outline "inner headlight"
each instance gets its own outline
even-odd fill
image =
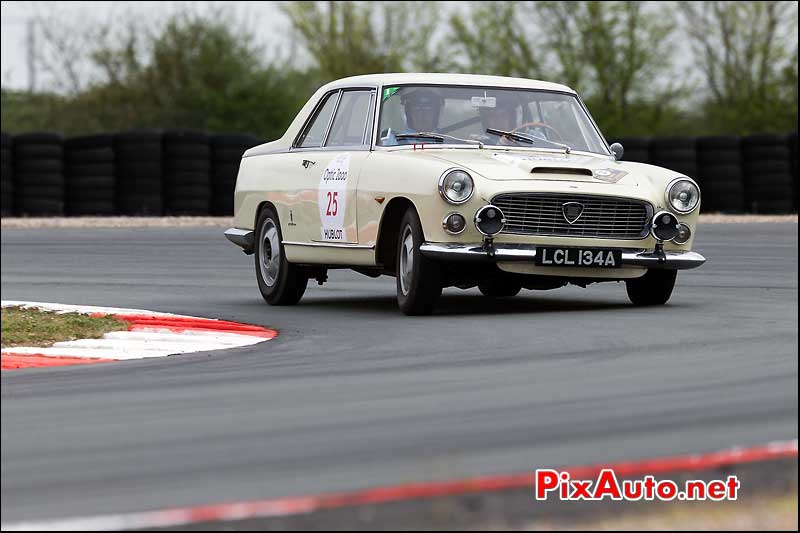
[[[471,198],[474,188],[473,180],[469,174],[462,170],[450,170],[441,177],[439,184],[439,191],[444,200],[452,204],[462,204],[466,202]]]
[[[682,214],[686,214],[691,212],[698,207],[700,199],[700,191],[697,185],[693,181],[688,178],[678,178],[670,183],[667,189],[667,200],[670,206],[676,211]]]

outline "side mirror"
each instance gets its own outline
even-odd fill
[[[614,155],[616,160],[621,160],[623,156],[624,152],[624,148],[623,147],[620,143],[616,142],[612,144],[611,143],[610,148],[611,150]]]

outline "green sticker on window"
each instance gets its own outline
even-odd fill
[[[385,88],[383,92],[383,100],[385,101],[399,90],[399,87],[388,87],[390,88]]]

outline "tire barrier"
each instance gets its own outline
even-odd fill
[[[164,196],[166,213],[172,215],[205,215],[209,214],[211,201],[210,154],[209,136],[205,132],[190,130],[171,130],[164,133]]]
[[[37,216],[49,216],[62,215],[64,210],[63,138],[60,134],[47,132],[38,132],[14,136],[13,144],[14,207],[18,214]]]
[[[66,180],[65,199],[66,213],[70,215],[116,215],[114,135],[92,135],[67,139],[64,144],[65,176]]]
[[[650,148],[651,164],[667,168],[680,173],[696,180],[703,190],[703,181],[698,171],[696,143],[696,139],[691,137],[666,137],[651,139]]]
[[[214,134],[193,130],[133,130],[114,134],[94,135],[65,139],[58,133],[45,132],[16,135],[2,134],[2,215],[42,216],[55,215],[209,215],[230,216],[233,211],[233,195],[241,157],[245,150],[262,142],[258,137],[245,134]],[[797,159],[797,131],[786,135],[762,134],[745,137],[730,136],[663,138],[625,137],[610,140],[624,146],[623,160],[658,165],[692,177],[700,184],[703,193],[702,212],[749,212],[770,214],[796,212],[798,200]]]
[[[162,215],[164,203],[163,196],[162,135],[159,130],[134,130],[117,134],[114,140],[116,172],[116,203],[117,213],[123,215]]]
[[[793,210],[797,212],[798,204],[798,155],[797,151],[798,141],[798,133],[796,131],[788,135],[788,144],[790,148],[792,175],[792,200]]]
[[[233,200],[235,184],[241,159],[244,151],[263,142],[258,138],[252,135],[242,134],[219,134],[211,136],[211,151],[212,173],[211,179],[212,191],[212,215],[233,215]]]
[[[645,163],[650,163],[651,159],[650,152],[650,138],[644,137],[623,137],[615,140],[609,140],[610,145],[616,142],[622,144],[624,151],[622,159],[623,161],[627,161]]]
[[[701,137],[697,141],[697,151],[699,180],[702,184],[702,205],[701,209],[707,212],[721,212],[740,213],[744,208],[744,185],[741,152],[741,138],[736,136]]]
[[[760,134],[743,137],[742,144],[745,207],[748,211],[756,213],[782,213],[791,211],[793,207],[792,193],[791,156],[791,151],[785,135]]]
[[[14,198],[13,166],[12,153],[12,137],[3,131],[0,136],[0,215],[7,216],[13,214]]]

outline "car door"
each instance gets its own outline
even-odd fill
[[[302,210],[297,223],[303,225],[306,243],[333,247],[358,243],[356,198],[359,175],[364,162],[369,154],[369,138],[375,101],[375,88],[354,88],[341,90],[329,96],[329,100],[323,103],[318,114],[298,139],[297,159],[302,167],[300,171],[303,188]],[[327,117],[328,121],[325,132],[320,137],[319,130]]]

